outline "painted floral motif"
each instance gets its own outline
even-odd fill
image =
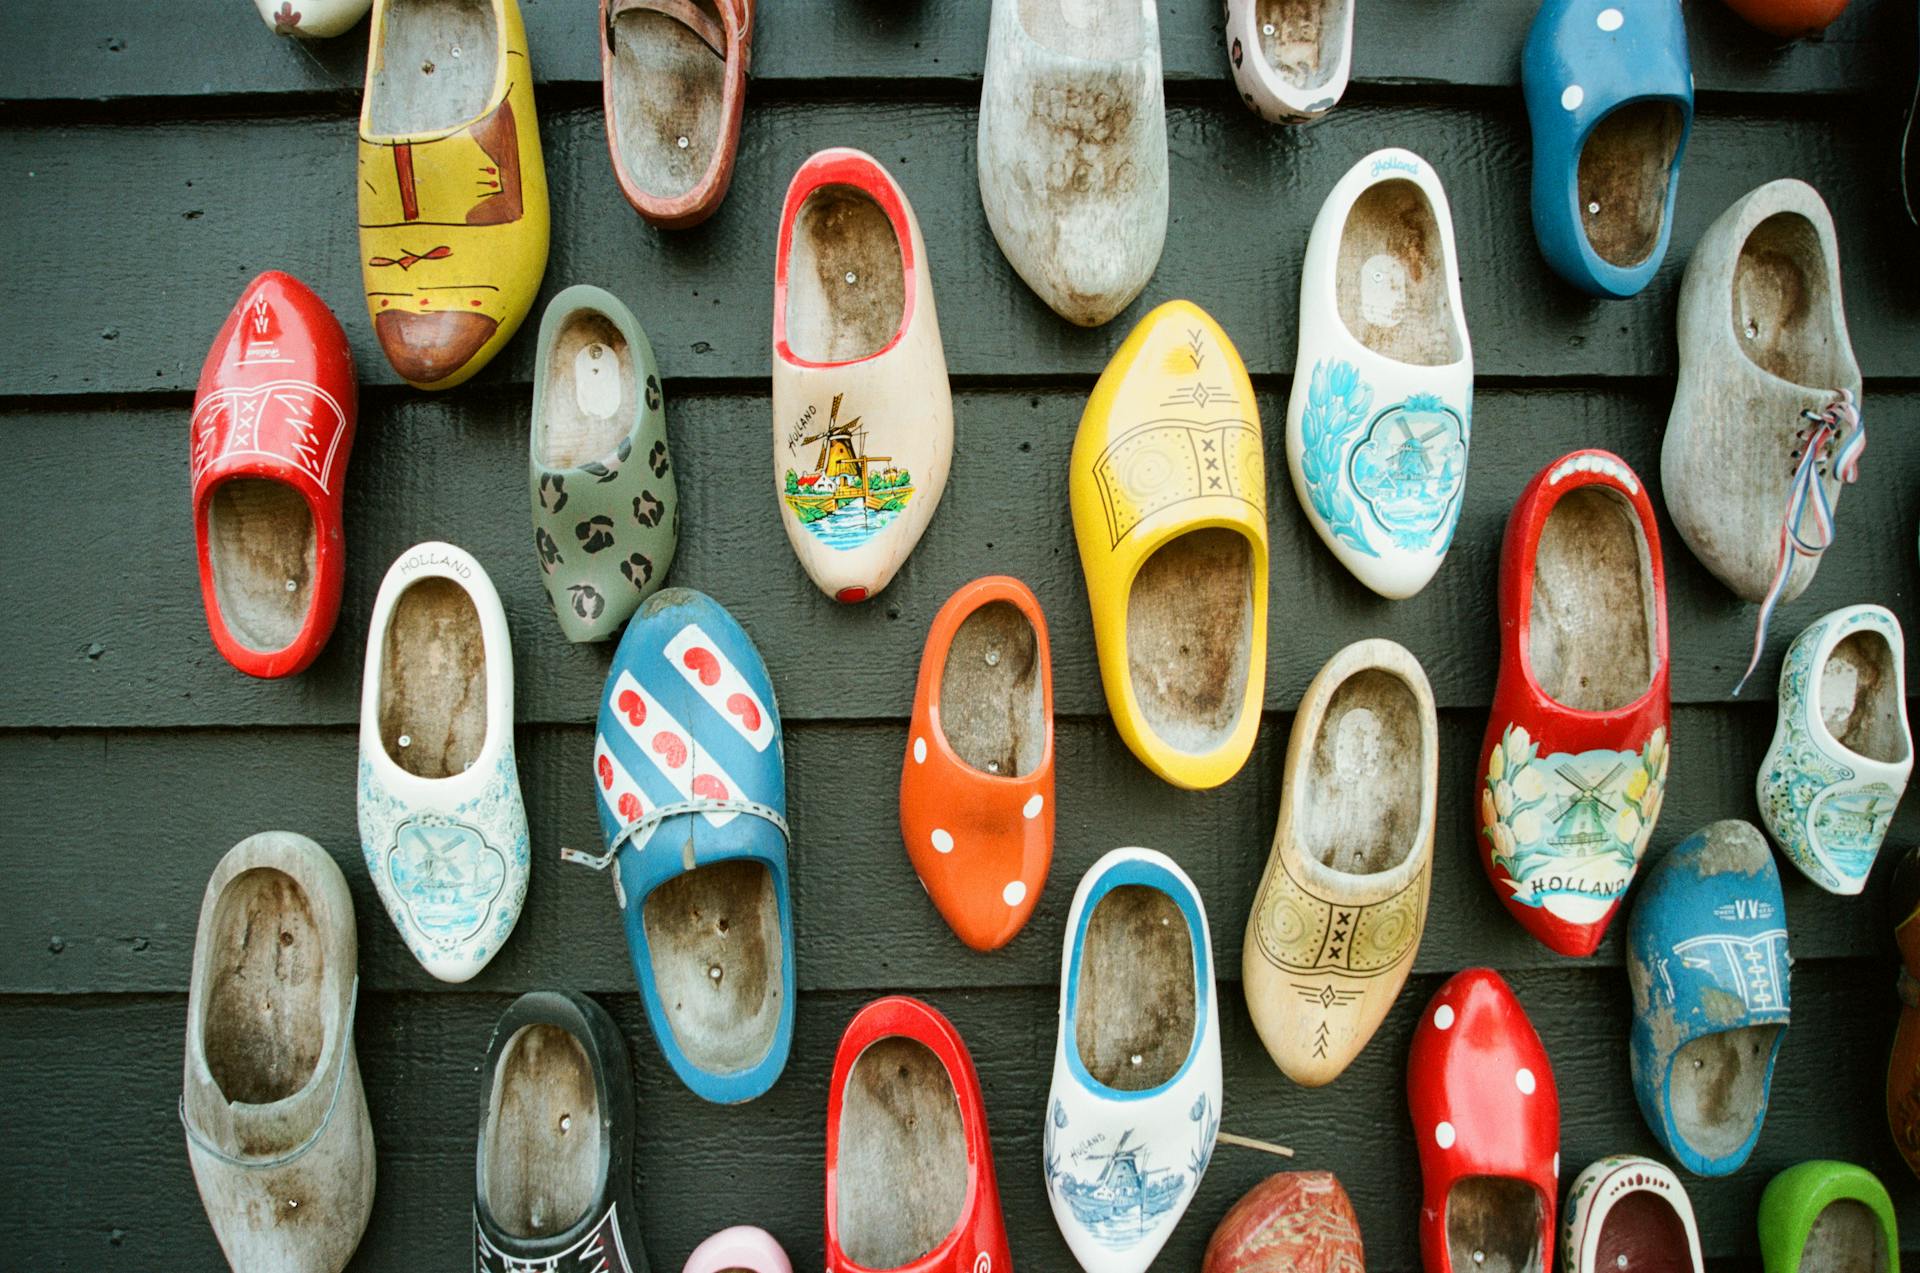
[[[1071,1134],[1070,1120],[1063,1102],[1055,1098],[1045,1129],[1044,1152],[1048,1183],[1088,1233],[1103,1244],[1120,1250],[1132,1247],[1182,1202],[1206,1171],[1218,1136],[1219,1114],[1203,1090],[1188,1111],[1196,1135],[1184,1168],[1154,1165],[1158,1149],[1136,1141],[1131,1127],[1115,1137],[1099,1131],[1062,1153],[1059,1140]]]
[[[1344,458],[1367,419],[1374,391],[1360,379],[1358,371],[1350,362],[1322,360],[1316,362],[1310,381],[1308,400],[1302,416],[1302,473],[1314,511],[1332,536],[1368,557],[1380,555],[1369,542],[1361,523],[1358,508],[1343,484]]]

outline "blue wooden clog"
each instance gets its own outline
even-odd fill
[[[1679,169],[1693,117],[1693,81],[1679,0],[1543,0],[1523,50],[1522,79],[1533,138],[1532,218],[1540,248],[1550,266],[1567,281],[1598,298],[1627,298],[1640,292],[1656,273],[1668,244]]]
[[[1635,1009],[1630,1046],[1632,1077],[1643,1116],[1659,1141],[1682,1166],[1701,1176],[1727,1176],[1745,1163],[1761,1132],[1774,1064],[1789,1018],[1789,964],[1786,917],[1779,875],[1765,838],[1747,822],[1728,820],[1712,823],[1671,851],[1648,872],[1629,925],[1628,971]]]

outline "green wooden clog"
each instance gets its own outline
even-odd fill
[[[1810,1160],[1781,1171],[1765,1188],[1757,1216],[1764,1273],[1899,1273],[1899,1251],[1895,1215],[1887,1190],[1871,1172],[1852,1164],[1829,1160]]]

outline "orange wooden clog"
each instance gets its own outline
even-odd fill
[[[1837,19],[1846,7],[1848,0],[1726,0],[1728,7],[1753,26],[1787,40],[1792,40],[1816,35]]]

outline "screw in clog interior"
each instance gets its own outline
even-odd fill
[[[1509,912],[1540,941],[1561,954],[1584,957],[1594,952],[1634,877],[1663,805],[1669,762],[1670,698],[1665,582],[1658,532],[1645,487],[1624,461],[1606,451],[1572,452],[1542,470],[1523,491],[1504,532],[1500,576],[1501,664],[1479,768],[1480,851],[1483,868]]]
[[[772,1236],[758,1227],[741,1225],[722,1230],[703,1241],[690,1255],[681,1273],[792,1273],[792,1266],[784,1250]]]
[[[1497,972],[1483,968],[1466,970],[1449,979],[1432,998],[1416,1027],[1407,1065],[1408,1100],[1423,1181],[1418,1234],[1426,1273],[1548,1273],[1552,1257],[1559,1170],[1559,1101],[1549,1059],[1523,1007]]]
[[[1213,1154],[1223,1106],[1220,1034],[1210,934],[1203,904],[1193,882],[1165,855],[1143,848],[1121,848],[1104,855],[1082,878],[1069,913],[1062,963],[1061,1008],[1044,1132],[1045,1182],[1053,1215],[1076,1260],[1087,1273],[1145,1273],[1190,1205]]]
[[[616,1023],[597,1003],[581,994],[539,991],[519,996],[499,1019],[482,1064],[473,1216],[475,1273],[525,1273],[562,1269],[596,1273],[649,1273],[633,1192],[634,1101],[629,1056]]]
[[[368,12],[373,0],[254,0],[255,6],[268,27],[277,34],[305,38],[329,38],[346,32]]]
[[[1727,6],[1750,24],[1763,31],[1788,41],[1816,36],[1838,18],[1847,6],[1849,0],[1726,0]]]
[[[300,281],[276,270],[255,278],[230,311],[202,366],[191,424],[191,484],[201,593],[212,638],[223,656],[239,670],[261,678],[290,675],[307,668],[323,649],[337,620],[345,574],[343,492],[357,416],[357,384],[346,336],[328,307]]]
[[[1318,120],[1335,106],[1347,87],[1351,64],[1355,0],[1225,0],[1225,38],[1234,81],[1245,103],[1263,118],[1273,123],[1303,123]]]
[[[1635,1155],[1614,1155],[1597,1160],[1580,1173],[1569,1190],[1564,1207],[1563,1257],[1565,1273],[1705,1273],[1695,1214],[1685,1189],[1671,1170],[1655,1160]]]
[[[576,284],[550,301],[540,326],[534,378],[529,477],[535,548],[544,584],[563,632],[574,642],[605,640],[630,618],[642,600],[662,584],[676,554],[679,520],[677,481],[672,468],[662,390],[651,344],[625,304],[599,288]]]
[[[1131,304],[1150,280],[1162,255],[1168,218],[1168,151],[1156,0],[992,0],[977,146],[978,182],[985,216],[1003,255],[1028,286],[1058,315],[1082,326],[1102,326]]]
[[[922,1000],[892,995],[867,1004],[850,1022],[837,1049],[829,1090],[826,1150],[826,1268],[828,1273],[991,1273],[1012,1268],[982,1092],[970,1053],[951,1021]]]
[[[951,464],[953,444],[952,402],[924,242],[905,192],[874,158],[855,149],[819,151],[800,166],[788,188],[781,217],[776,262],[773,338],[773,473],[780,518],[799,562],[823,593],[842,602],[861,602],[886,587],[921,537],[940,502]]]
[[[426,542],[404,552],[390,567],[375,598],[370,622],[360,708],[358,819],[366,865],[386,909],[408,949],[429,973],[444,981],[465,982],[491,961],[518,922],[529,880],[529,832],[519,785],[513,735],[514,670],[505,612],[488,574],[467,552],[448,543]]]
[[[1649,872],[1629,923],[1627,968],[1634,1006],[1630,1063],[1636,1095],[1645,1120],[1664,1148],[1686,1169],[1700,1176],[1726,1176],[1742,1167],[1760,1136],[1776,1057],[1790,1018],[1788,932],[1779,876],[1763,836],[1747,822],[1725,820],[1709,825],[1666,854]]]
[[[1287,453],[1296,495],[1311,524],[1335,556],[1366,586],[1391,599],[1419,592],[1437,571],[1453,538],[1463,499],[1471,426],[1473,365],[1460,289],[1452,222],[1446,194],[1430,165],[1409,151],[1388,148],[1364,157],[1343,176],[1322,205],[1310,237],[1302,273],[1298,351],[1287,416]]]
[[[1763,824],[1788,857],[1807,877],[1829,892],[1851,895],[1862,891],[1912,770],[1912,740],[1906,712],[1903,636],[1896,616],[1878,605],[1855,605],[1831,612],[1804,630],[1788,649],[1780,677],[1777,730],[1755,780]]]
[[[1106,700],[1119,733],[1142,763],[1170,782],[1190,790],[1219,786],[1240,770],[1255,743],[1266,678],[1268,531],[1263,442],[1256,401],[1240,356],[1215,321],[1191,302],[1173,301],[1152,310],[1114,354],[1083,411],[1071,458],[1070,501]]]
[[[932,622],[923,653],[900,782],[900,824],[909,858],[936,908],[961,940],[976,950],[997,950],[1021,931],[1039,898],[1051,863],[1055,817],[1051,659],[1046,624],[1038,600],[1023,582],[1004,576],[988,576],[966,584],[945,603]]]
[[[358,990],[357,945],[351,894],[340,869],[325,851],[304,835],[267,831],[240,841],[217,865],[205,890],[197,927],[189,991],[181,1116],[196,1186],[222,1250],[232,1268],[280,1273],[339,1273],[356,1250],[370,1215],[376,1177],[374,1141],[352,1035]]]
[[[1207,1245],[1200,1273],[1364,1273],[1364,1251],[1357,1217],[1341,1182],[1329,1171],[1278,1172],[1255,1186],[1228,1210]]]
[[[1901,963],[1896,985],[1900,1009],[1889,1060],[1885,1096],[1887,1120],[1892,1140],[1910,1170],[1920,1178],[1920,848],[1909,849],[1897,868],[1889,894],[1895,941]]]
[[[1533,21],[1522,56],[1522,82],[1533,138],[1532,221],[1543,257],[1562,279],[1600,298],[1626,298],[1641,292],[1660,267],[1669,241],[1681,164],[1693,117],[1693,79],[1680,0],[1544,0]]]
[[[1423,929],[1430,885],[1438,778],[1438,727],[1431,689],[1418,660],[1396,643],[1375,638],[1350,645],[1330,659],[1307,689],[1294,717],[1272,850],[1248,922],[1241,964],[1251,1020],[1275,1062],[1295,1082],[1317,1087],[1336,1079],[1368,1043],[1395,1001],[1410,971]]]
[[[1899,1253],[1896,1214],[1885,1186],[1872,1173],[1856,1165],[1830,1160],[1809,1160],[1786,1169],[1771,1179],[1762,1194],[1757,1218],[1763,1273],[1899,1273]]]
[[[525,34],[516,0],[375,0],[359,131],[358,159],[359,245],[368,308],[378,341],[397,374],[419,389],[446,389],[461,384],[487,364],[510,339],[530,310],[544,274],[549,244],[549,201]]]

